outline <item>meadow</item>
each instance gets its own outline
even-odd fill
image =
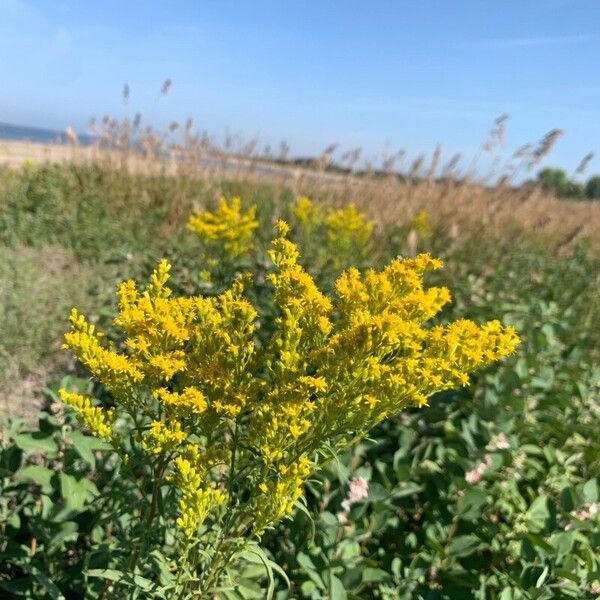
[[[332,174],[321,165],[267,171],[257,159],[237,169],[215,163],[198,167],[193,148],[185,161],[143,159],[124,146],[104,156],[54,165],[28,164],[0,171],[0,408],[4,421],[0,435],[0,588],[4,598],[275,598],[492,599],[507,600],[600,597],[600,442],[597,435],[600,424],[600,202],[561,200],[532,184],[514,187],[501,173],[492,183],[461,176],[439,166],[439,154],[429,166],[419,162],[401,179],[390,172]],[[271,292],[272,256],[268,252],[278,218],[287,221],[303,267],[327,297],[334,295],[339,274],[350,267],[382,269],[397,257],[413,257],[425,252],[443,260],[445,266],[426,275],[427,285],[447,286],[453,298],[432,321],[445,326],[460,318],[481,324],[494,318],[515,329],[521,341],[513,354],[472,374],[467,387],[452,387],[433,395],[425,407],[411,407],[378,420],[350,446],[343,444],[307,480],[290,514],[263,531],[259,548],[231,556],[231,569],[218,572],[206,597],[193,590],[194,568],[185,574],[192,583],[177,596],[181,550],[170,522],[168,480],[158,516],[142,523],[139,515],[163,493],[143,467],[124,477],[125,468],[101,441],[87,434],[58,396],[61,387],[99,399],[102,407],[116,406],[110,386],[100,384],[60,346],[74,305],[118,347],[124,335],[115,324],[117,284],[124,280],[148,281],[161,258],[169,260],[172,295],[216,298],[242,272],[254,274],[245,292],[261,316],[251,344],[266,348],[279,316]],[[243,229],[230,236],[190,222],[190,215],[219,210],[219,200],[240,197],[232,223],[245,214],[256,219],[247,248]]]

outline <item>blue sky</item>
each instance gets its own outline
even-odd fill
[[[285,138],[296,154],[313,153],[336,141],[345,149],[360,146],[372,156],[386,147],[391,151],[403,148],[411,155],[432,151],[439,141],[446,156],[459,151],[469,156],[475,154],[499,113],[508,113],[507,146],[509,150],[538,139],[555,126],[566,130],[549,162],[572,170],[587,151],[599,151],[591,169],[600,171],[600,8],[599,0],[503,0],[322,1],[267,0],[241,1],[66,1],[0,0],[0,121],[62,129],[69,124],[84,131],[90,116],[125,115],[120,92],[127,81],[131,89],[129,112],[141,112],[145,121],[159,126],[191,116],[199,128],[221,136],[226,128],[247,138],[258,134],[263,144],[275,144]],[[167,76],[174,82],[168,96],[159,99],[158,89]]]

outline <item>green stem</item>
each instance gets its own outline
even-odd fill
[[[240,548],[234,543],[231,550],[227,553],[222,553],[221,549],[224,543],[228,539],[237,539],[235,538],[226,538],[223,534],[216,546],[210,566],[207,574],[200,586],[198,593],[197,599],[202,600],[204,595],[208,593],[214,584],[218,582],[222,573],[228,565],[233,557]]]
[[[135,572],[141,554],[145,553],[150,535],[150,529],[156,515],[157,510],[158,496],[164,467],[164,463],[159,463],[158,467],[152,469],[152,494],[150,507],[142,528],[142,538],[141,543],[137,545],[130,559],[128,567],[128,572],[135,577]],[[133,587],[130,597],[132,600],[135,596],[135,587]]]
[[[185,545],[181,565],[178,569],[175,585],[175,594],[177,594],[176,598],[181,599],[184,593],[187,586],[187,583],[184,584],[181,590],[178,594],[178,590],[181,576],[183,569],[187,564],[191,545],[191,539],[188,538]]]

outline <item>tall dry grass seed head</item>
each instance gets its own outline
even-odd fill
[[[304,482],[332,452],[343,449],[387,417],[407,407],[423,407],[434,392],[468,384],[470,372],[512,353],[519,341],[514,331],[494,320],[482,326],[466,320],[435,326],[426,324],[451,298],[446,287],[424,287],[423,278],[428,271],[441,268],[441,262],[423,253],[412,259],[396,259],[381,271],[349,269],[338,278],[333,299],[325,296],[299,262],[299,250],[288,238],[288,225],[279,221],[278,234],[268,253],[275,267],[269,277],[278,314],[270,340],[260,348],[254,343],[258,313],[244,295],[250,277],[242,277],[218,297],[173,297],[168,285],[169,264],[161,260],[144,292],[131,280],[118,287],[119,312],[113,323],[125,334],[124,351],[115,348],[75,310],[71,316],[72,330],[66,334],[66,345],[113,396],[114,410],[94,406],[92,399],[62,390],[62,397],[92,434],[110,441],[115,451],[126,461],[130,438],[149,466],[159,503],[181,533],[185,559],[197,575],[185,585],[204,593],[219,582],[222,572],[241,549],[290,512],[301,496]],[[252,231],[252,217],[241,217],[236,200],[230,206],[223,202],[219,213],[237,223],[244,232]],[[198,218],[199,230],[221,232],[224,224]],[[177,506],[170,510],[168,502],[176,497]]]

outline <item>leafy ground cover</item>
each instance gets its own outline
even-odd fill
[[[439,315],[440,323],[467,316],[479,323],[494,317],[516,328],[523,341],[514,357],[477,375],[467,389],[436,395],[425,410],[407,412],[383,425],[348,452],[331,461],[325,471],[306,486],[307,506],[276,527],[264,541],[265,555],[282,567],[291,584],[275,573],[273,581],[277,598],[498,599],[594,598],[600,595],[599,473],[600,377],[598,354],[600,331],[599,260],[585,242],[564,244],[568,231],[551,242],[514,223],[492,228],[452,217],[446,204],[444,220],[432,213],[429,199],[415,200],[394,220],[377,219],[365,238],[354,231],[348,240],[330,234],[336,210],[344,206],[340,192],[310,189],[321,216],[312,225],[298,213],[299,189],[258,181],[133,175],[100,166],[34,167],[0,175],[0,364],[6,420],[0,436],[0,589],[8,598],[109,598],[114,580],[123,580],[131,597],[160,597],[158,588],[168,585],[175,565],[171,555],[175,540],[160,531],[131,530],[134,509],[151,487],[141,472],[138,486],[129,485],[99,442],[83,433],[56,401],[60,384],[87,391],[93,387],[86,374],[63,358],[59,348],[71,305],[82,307],[104,329],[116,311],[112,294],[116,282],[129,277],[145,280],[162,255],[171,260],[174,292],[216,295],[237,271],[250,270],[255,276],[249,295],[264,317],[256,337],[267,336],[276,313],[270,302],[265,249],[277,217],[289,219],[305,265],[323,290],[331,291],[338,272],[347,266],[380,266],[396,256],[428,251],[445,260],[445,268],[429,278],[430,283],[449,285],[454,302]],[[224,256],[185,227],[193,207],[215,208],[219,197],[238,194],[246,208],[256,204],[255,250],[233,258]],[[223,597],[264,598],[270,586],[263,565],[246,556],[234,591],[222,591]],[[135,574],[122,569],[130,536],[154,536],[161,547]]]

